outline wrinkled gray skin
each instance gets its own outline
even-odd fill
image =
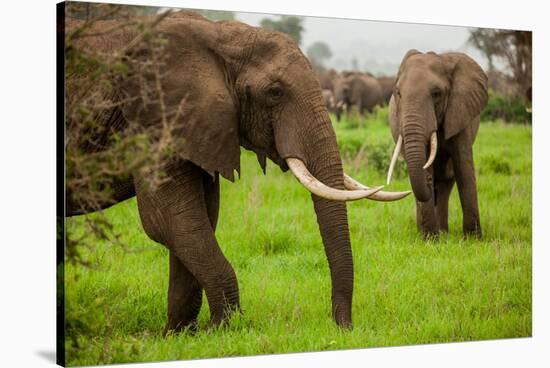
[[[366,111],[372,112],[376,105],[381,105],[384,103],[382,89],[379,82],[371,75],[359,73],[350,73],[346,76],[342,76],[334,81],[334,92],[336,103],[340,102],[346,105],[348,111],[355,105],[362,116]],[[339,122],[343,109],[338,109],[335,113]]]
[[[395,89],[390,102],[390,124],[394,141],[401,133],[404,139],[403,152],[407,164],[411,185],[416,199],[418,228],[424,236],[436,235],[439,231],[448,231],[448,203],[453,184],[457,183],[463,214],[463,232],[481,237],[481,230],[472,147],[479,127],[479,114],[487,102],[487,77],[479,65],[467,55],[460,53],[449,53],[441,54],[429,53],[423,54],[415,50],[410,50],[401,63]],[[429,138],[433,131],[437,131],[438,145],[437,153],[434,163],[426,171],[422,167],[429,156]]]

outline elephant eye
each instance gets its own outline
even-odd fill
[[[431,94],[433,99],[436,99],[440,98],[442,93],[441,90],[437,89],[436,89],[434,90],[433,90]]]
[[[268,90],[268,93],[270,97],[272,100],[276,101],[282,98],[284,94],[284,92],[282,86],[278,84],[273,84],[275,85],[270,86]]]

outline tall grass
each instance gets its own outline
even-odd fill
[[[128,249],[101,242],[87,254],[93,268],[66,265],[67,312],[82,323],[75,327],[77,341],[67,341],[69,365],[80,365],[232,356],[505,338],[531,336],[531,127],[493,122],[482,124],[474,148],[484,240],[463,239],[462,218],[456,187],[451,197],[449,220],[450,233],[435,241],[423,242],[416,231],[414,198],[410,197],[398,202],[388,203],[361,201],[349,203],[348,212],[355,267],[355,284],[353,304],[354,329],[348,332],[337,328],[330,317],[330,277],[309,193],[290,175],[270,164],[264,177],[253,154],[244,150],[241,157],[242,177],[235,184],[222,180],[221,209],[217,234],[220,245],[235,269],[239,282],[243,314],[234,316],[229,326],[214,331],[203,328],[208,319],[208,307],[205,301],[199,317],[202,327],[197,334],[161,335],[166,318],[168,259],[166,249],[147,238],[141,228],[135,198],[106,210]],[[370,185],[379,185],[385,181],[383,152],[390,152],[393,144],[386,121],[387,111],[383,109],[365,119],[353,117],[335,126],[347,171]],[[408,179],[402,173],[387,190],[409,189]],[[67,223],[74,232],[82,229],[82,218],[70,218]]]

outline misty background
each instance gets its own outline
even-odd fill
[[[325,67],[332,68],[340,71],[354,69],[371,72],[376,75],[395,75],[403,57],[408,50],[415,48],[422,52],[432,51],[437,52],[458,51],[467,53],[477,61],[483,68],[487,68],[487,59],[475,48],[467,43],[471,28],[463,27],[377,21],[330,18],[312,17],[301,17],[303,27],[301,48],[304,53],[314,42],[321,41],[327,44],[332,52],[332,56],[324,62]],[[275,20],[281,18],[277,15],[240,12],[235,12],[235,19],[253,26],[260,26],[260,22],[266,18]]]
[[[423,53],[431,51],[441,53],[452,51],[465,53],[474,59],[486,72],[488,79],[488,88],[506,100],[516,99],[519,106],[532,99],[532,33],[528,31],[520,31],[471,27],[407,23],[398,22],[304,16],[278,15],[266,13],[238,12],[217,10],[190,9],[214,21],[235,19],[252,26],[260,27],[272,31],[284,32],[294,40],[308,58],[318,74],[327,73],[334,76],[333,69],[337,72],[350,71],[371,73],[376,77],[385,77],[394,78],[405,54],[412,49],[416,49]],[[90,19],[101,14],[102,10],[87,3],[81,3],[80,9],[74,9],[70,16],[82,19]],[[124,6],[125,12],[136,16],[163,13],[171,8],[144,6]],[[111,13],[101,15],[115,17]]]

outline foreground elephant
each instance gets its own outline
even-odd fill
[[[388,174],[389,183],[395,162],[402,148],[407,165],[412,189],[417,201],[417,225],[425,236],[448,230],[448,201],[453,186],[456,180],[463,212],[463,229],[465,234],[481,235],[474,162],[472,148],[480,123],[479,114],[487,103],[488,95],[487,76],[475,61],[463,53],[446,53],[438,55],[432,52],[424,54],[411,49],[405,56],[400,66],[395,89],[390,102],[390,122],[393,138],[397,143]]]
[[[225,320],[229,312],[239,308],[239,291],[235,272],[218,245],[215,234],[219,205],[219,175],[233,182],[235,170],[239,171],[240,145],[255,152],[264,168],[267,156],[283,170],[290,169],[305,187],[310,190],[331,273],[332,285],[332,315],[339,326],[352,326],[353,265],[345,201],[366,198],[378,200],[395,200],[408,193],[386,193],[365,187],[344,175],[334,132],[322,100],[321,89],[311,66],[293,40],[282,34],[248,26],[236,21],[212,22],[192,12],[180,12],[167,17],[156,28],[167,40],[165,65],[162,71],[166,101],[164,109],[175,111],[184,98],[183,113],[178,117],[175,133],[185,138],[185,145],[171,147],[184,159],[168,164],[165,170],[168,180],[156,188],[148,188],[146,176],[137,170],[130,179],[121,179],[115,191],[116,202],[136,196],[142,225],[150,238],[166,246],[170,252],[170,268],[167,331],[195,327],[204,289],[209,304],[212,324],[216,325]],[[144,124],[162,124],[158,109],[153,108],[137,111],[139,104],[130,101],[117,111],[106,111],[101,115],[110,118],[104,121],[114,133],[124,125],[124,119],[142,119]],[[133,38],[124,31],[94,38],[87,38],[85,46],[112,53]],[[83,213],[71,200],[71,193],[67,193],[67,215]],[[113,28],[113,23],[99,22],[97,31]],[[133,87],[124,80],[114,90]],[[147,50],[138,50],[137,55],[147,55]]]
[[[348,72],[334,82],[334,92],[337,110],[336,113],[337,119],[339,122],[342,111],[350,109],[353,105],[357,107],[359,114],[363,115],[365,111],[372,112],[376,105],[382,105],[384,101],[381,87],[378,81],[372,75],[353,72]]]

